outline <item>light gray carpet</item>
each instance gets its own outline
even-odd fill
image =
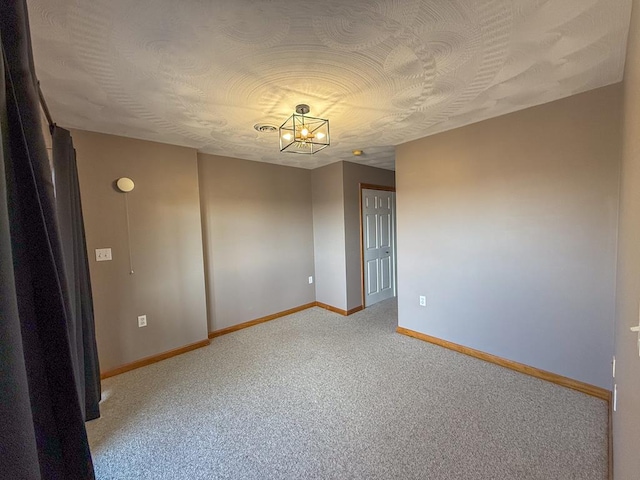
[[[607,479],[607,405],[603,401],[472,358],[394,333],[397,315],[395,300],[389,300],[346,318],[321,309],[315,308],[215,339],[208,347],[103,381],[102,418],[87,425],[98,479],[519,479]]]

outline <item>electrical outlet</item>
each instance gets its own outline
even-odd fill
[[[308,278],[308,282],[309,284],[313,284],[313,276],[309,276]]]
[[[419,305],[424,307],[425,305],[426,307],[426,296],[419,296]]]
[[[138,325],[141,329],[141,327],[146,327],[147,325],[147,317],[146,315],[142,315],[137,317],[138,319]]]
[[[108,261],[112,260],[112,253],[111,248],[104,248],[102,249],[96,249],[95,252],[96,257],[96,261],[100,262],[101,261]]]

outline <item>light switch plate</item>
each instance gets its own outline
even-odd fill
[[[95,251],[96,257],[96,261],[100,262],[101,261],[108,261],[112,260],[112,252],[111,248],[104,248],[102,249],[96,249]]]

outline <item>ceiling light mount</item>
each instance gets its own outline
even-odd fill
[[[296,113],[302,115],[306,115],[310,112],[310,108],[309,105],[305,104],[300,104],[296,106]]]
[[[279,128],[280,145],[280,152],[304,154],[314,154],[330,145],[329,124],[329,120],[307,116],[310,111],[309,105],[305,104],[300,104],[296,106],[295,113],[290,116]]]

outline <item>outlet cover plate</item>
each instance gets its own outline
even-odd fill
[[[141,329],[141,327],[146,327],[147,325],[147,317],[146,315],[142,315],[137,317],[138,319],[138,325]]]

